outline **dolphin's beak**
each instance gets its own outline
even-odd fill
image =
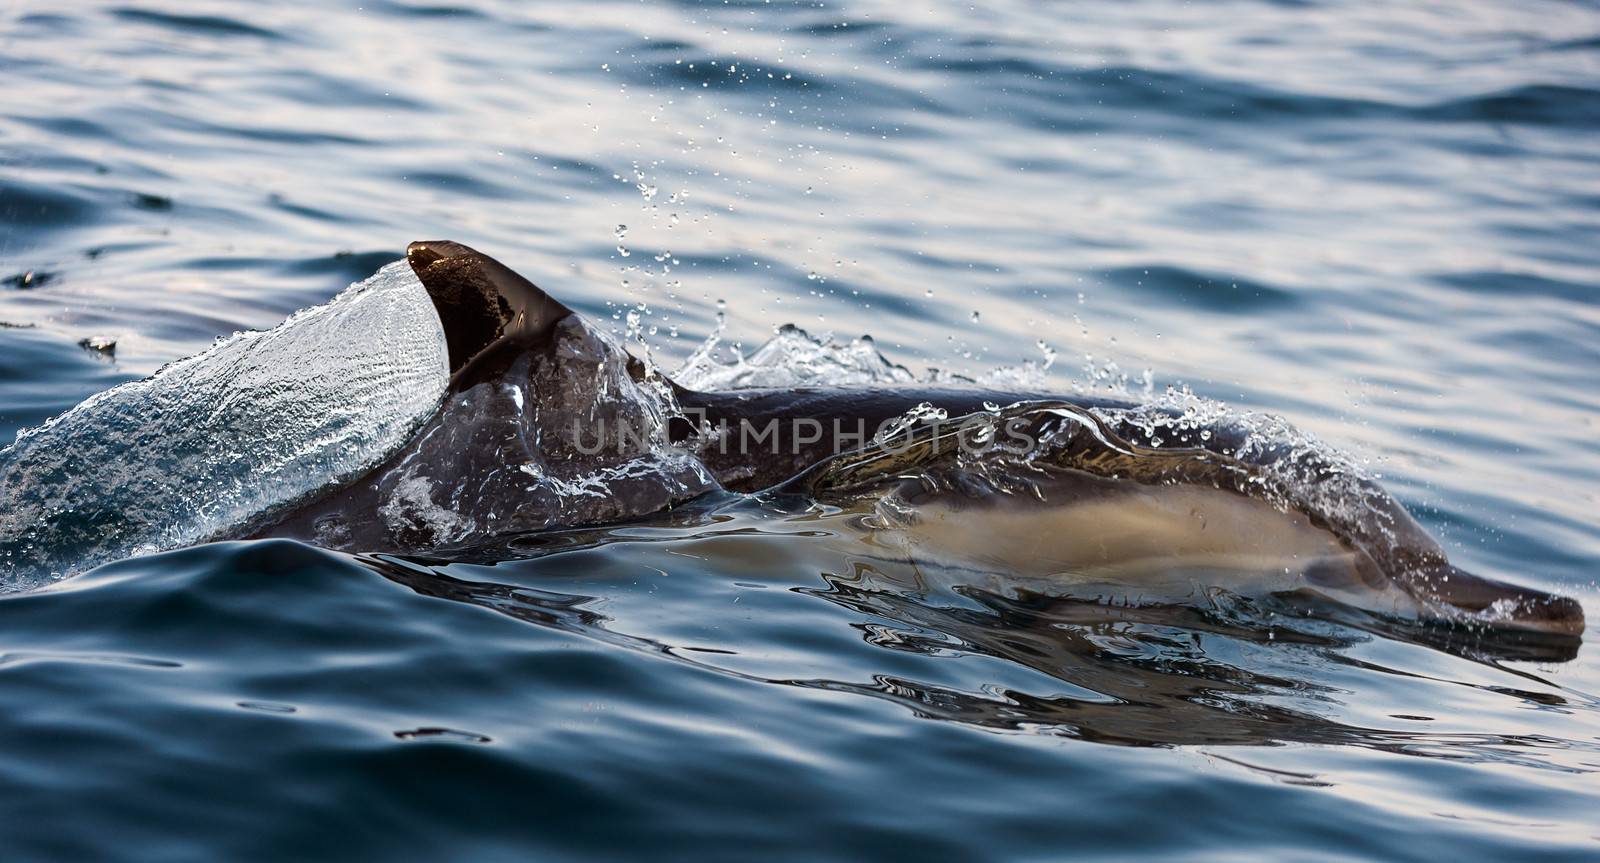
[[[1580,603],[1572,598],[1477,576],[1448,564],[1429,572],[1424,582],[1417,585],[1421,592],[1451,606],[1484,618],[1493,625],[1559,635],[1581,636],[1585,628],[1585,615]]]
[[[555,323],[573,312],[497,260],[453,241],[416,241],[407,246],[407,261],[433,301],[447,340],[452,375],[456,375],[476,359],[502,343],[513,342],[525,348],[548,336]]]

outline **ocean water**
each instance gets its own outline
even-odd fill
[[[1589,3],[646,3],[23,3],[0,11],[0,441],[240,330],[266,328],[398,259],[410,239],[459,239],[498,257],[672,369],[712,335],[749,353],[789,322],[842,343],[860,335],[915,374],[985,376],[1010,367],[1059,391],[1177,389],[1285,418],[1351,455],[1409,507],[1465,569],[1575,597],[1599,621],[1600,490],[1600,9]],[[0,600],[0,828],[8,859],[1128,859],[1590,859],[1600,856],[1600,637],[1589,631],[1575,653],[1333,613],[1298,615],[1241,601],[1162,609],[898,585],[810,542],[823,525],[739,499],[715,498],[645,523],[517,537],[468,555],[345,555],[283,540],[216,544],[139,557]]]

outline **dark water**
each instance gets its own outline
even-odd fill
[[[1579,597],[1593,622],[1600,550],[1600,246],[1600,10],[1586,3],[853,4],[23,4],[0,11],[0,322],[0,394],[0,439],[237,329],[267,326],[371,273],[417,237],[452,237],[490,251],[601,321],[637,310],[656,356],[669,366],[702,343],[725,300],[728,337],[753,347],[785,321],[847,337],[869,332],[895,361],[971,374],[1054,356],[1046,375],[1062,391],[1129,376],[1280,414],[1357,455],[1432,529],[1464,568]],[[896,585],[808,540],[824,525],[721,499],[649,524],[519,539],[474,561],[353,558],[283,541],[207,546],[117,563],[46,590],[0,598],[0,826],[8,859],[814,858],[1019,859],[1174,857],[1569,859],[1600,856],[1600,672],[1593,633],[1573,656],[1467,633],[1227,601],[1196,609],[1153,609]],[[76,344],[94,336],[118,342],[111,357]]]

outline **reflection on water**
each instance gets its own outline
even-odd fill
[[[426,596],[483,606],[523,621],[758,682],[868,696],[900,705],[921,718],[1130,746],[1277,745],[1293,743],[1356,746],[1396,753],[1589,772],[1600,747],[1593,740],[1562,739],[1510,730],[1454,733],[1367,725],[1341,720],[1342,707],[1359,693],[1328,682],[1322,668],[1344,667],[1359,680],[1383,676],[1470,687],[1531,706],[1596,715],[1600,699],[1569,690],[1530,671],[1506,668],[1502,661],[1561,663],[1578,655],[1578,638],[1389,620],[1303,595],[1276,596],[1255,600],[1215,590],[1204,605],[1156,605],[1024,592],[1009,597],[959,585],[943,588],[891,571],[894,563],[839,549],[826,525],[806,515],[775,519],[772,511],[738,502],[694,508],[651,524],[527,535],[495,548],[453,550],[446,557],[502,564],[469,580],[452,575],[449,562],[381,555],[364,558],[375,571]],[[849,625],[864,646],[935,660],[926,669],[980,656],[1009,668],[993,680],[972,676],[962,686],[940,675],[925,677],[885,672],[859,677],[790,677],[744,671],[735,656],[762,647],[759,623],[708,642],[680,643],[630,632],[628,615],[600,611],[614,602],[603,593],[571,593],[567,584],[621,566],[666,578],[704,579],[741,572],[773,589],[834,604],[850,613]],[[1492,671],[1496,684],[1441,676],[1425,664],[1360,659],[1356,648],[1376,638],[1406,642]],[[1427,702],[1392,707],[1405,725],[1433,721]],[[494,580],[507,569],[516,583]]]

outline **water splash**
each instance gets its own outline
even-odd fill
[[[111,559],[190,544],[371,467],[401,444],[438,405],[448,380],[448,358],[440,323],[425,290],[404,262],[395,262],[326,303],[297,313],[272,330],[237,334],[192,357],[169,364],[150,377],[103,392],[37,428],[25,431],[0,456],[0,587],[28,587]]]
[[[1186,385],[1170,386],[1158,394],[1148,369],[1135,381],[1113,361],[1089,358],[1074,389],[1081,394],[1126,401],[1129,408],[1097,408],[1094,414],[1122,436],[1147,447],[1199,447],[1262,466],[1271,489],[1265,491],[1280,507],[1296,500],[1340,522],[1354,522],[1373,514],[1372,496],[1389,497],[1377,489],[1377,478],[1349,455],[1274,414],[1247,412],[1193,393]],[[1012,392],[1045,391],[1058,352],[1042,341],[1037,344],[1043,360],[991,368],[967,377],[932,368],[918,374],[880,353],[869,335],[841,343],[829,335],[814,337],[794,325],[784,325],[769,341],[747,354],[725,339],[725,321],[720,311],[715,329],[672,376],[681,385],[697,390],[770,389],[797,386],[892,386],[919,383],[934,386],[983,387]],[[915,408],[892,427],[895,434],[933,419],[926,408]],[[1301,499],[1315,489],[1315,499]]]
[[[723,322],[719,314],[718,327],[672,376],[675,381],[689,389],[722,390],[803,386],[852,386],[911,383],[916,379],[906,367],[891,362],[879,352],[869,335],[842,343],[835,341],[830,334],[817,339],[793,324],[782,326],[772,339],[748,355],[723,340]]]
[[[1046,389],[1058,353],[1042,340],[1036,344],[1042,358],[1010,366],[997,366],[969,376],[931,367],[919,375],[882,354],[869,334],[842,343],[829,333],[816,338],[797,325],[787,324],[778,329],[774,337],[747,355],[739,344],[725,339],[725,317],[720,302],[716,326],[706,340],[691,354],[671,377],[685,387],[702,390],[773,389],[796,386],[892,386],[916,383],[938,386],[979,386],[1012,391],[1040,391]]]

